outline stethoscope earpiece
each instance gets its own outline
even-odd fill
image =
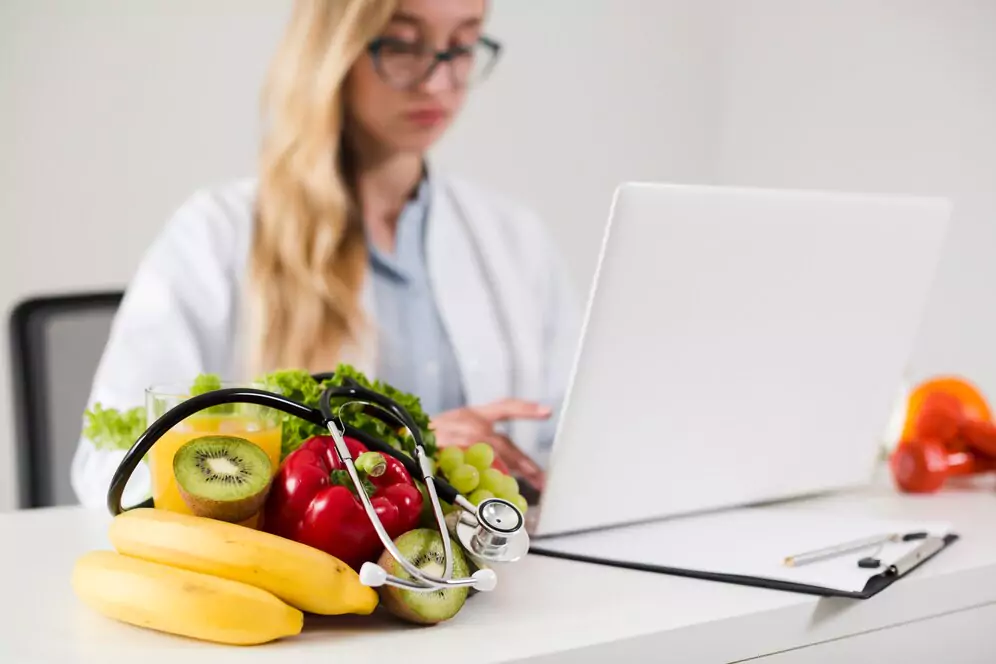
[[[360,582],[364,585],[374,588],[381,587],[386,583],[388,576],[386,570],[378,564],[371,562],[365,562],[361,567],[359,574]]]
[[[378,564],[371,562],[367,562],[362,565],[359,575],[360,582],[368,587],[377,588],[386,585],[397,585],[390,582],[400,582],[400,586],[412,590],[419,590],[432,591],[447,587],[441,584],[433,584],[433,587],[417,588],[412,587],[409,582],[391,576]],[[497,574],[491,569],[485,568],[475,571],[470,578],[471,583],[450,584],[446,585],[458,585],[469,586],[481,592],[490,592],[497,586]]]

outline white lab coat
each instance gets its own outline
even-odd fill
[[[540,220],[529,210],[491,192],[433,168],[431,182],[433,188],[426,242],[427,260],[441,317],[453,343],[469,404],[482,404],[511,396],[543,402],[558,409],[566,388],[580,332],[579,302],[559,254]],[[255,181],[249,180],[197,192],[174,214],[142,260],[122,302],[95,377],[89,402],[121,409],[144,405],[145,391],[150,385],[188,383],[200,372],[216,373],[229,380],[246,380],[243,295],[251,237]],[[103,507],[110,480],[125,452],[98,450],[85,438],[79,441],[72,467],[72,486],[85,506]],[[514,422],[508,432],[516,443],[543,465],[553,436],[556,416],[546,423]],[[123,498],[125,504],[135,504],[149,495],[149,474],[144,464],[138,465]],[[371,376],[375,374],[375,338],[369,338],[358,356],[344,358]],[[373,316],[372,288],[365,288],[362,298],[368,315]],[[510,377],[515,375],[518,392],[509,394]],[[499,297],[489,297],[489,281]],[[503,336],[502,316],[510,332]]]

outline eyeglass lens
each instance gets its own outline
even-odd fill
[[[387,83],[395,87],[404,88],[412,87],[427,79],[437,67],[448,68],[452,84],[458,87],[463,87],[481,80],[488,74],[494,63],[497,55],[493,47],[484,42],[479,41],[471,45],[451,48],[442,59],[435,51],[421,44],[394,40],[384,40],[378,44],[375,56],[377,70]]]

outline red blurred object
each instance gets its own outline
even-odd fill
[[[996,424],[989,421],[967,419],[960,425],[960,435],[974,452],[989,457],[996,458]]]
[[[898,446],[890,458],[890,465],[895,482],[902,491],[913,493],[932,493],[938,491],[949,477],[968,476],[996,470],[996,459],[991,458],[971,451],[952,451],[943,443],[937,440],[924,439],[907,441]]]

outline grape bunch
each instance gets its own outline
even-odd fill
[[[520,494],[517,480],[494,466],[495,456],[493,448],[486,443],[476,443],[464,450],[457,447],[446,447],[441,450],[437,458],[437,466],[446,480],[459,492],[467,497],[475,506],[489,498],[498,498],[506,500],[517,506],[524,515],[527,509],[527,500]]]

